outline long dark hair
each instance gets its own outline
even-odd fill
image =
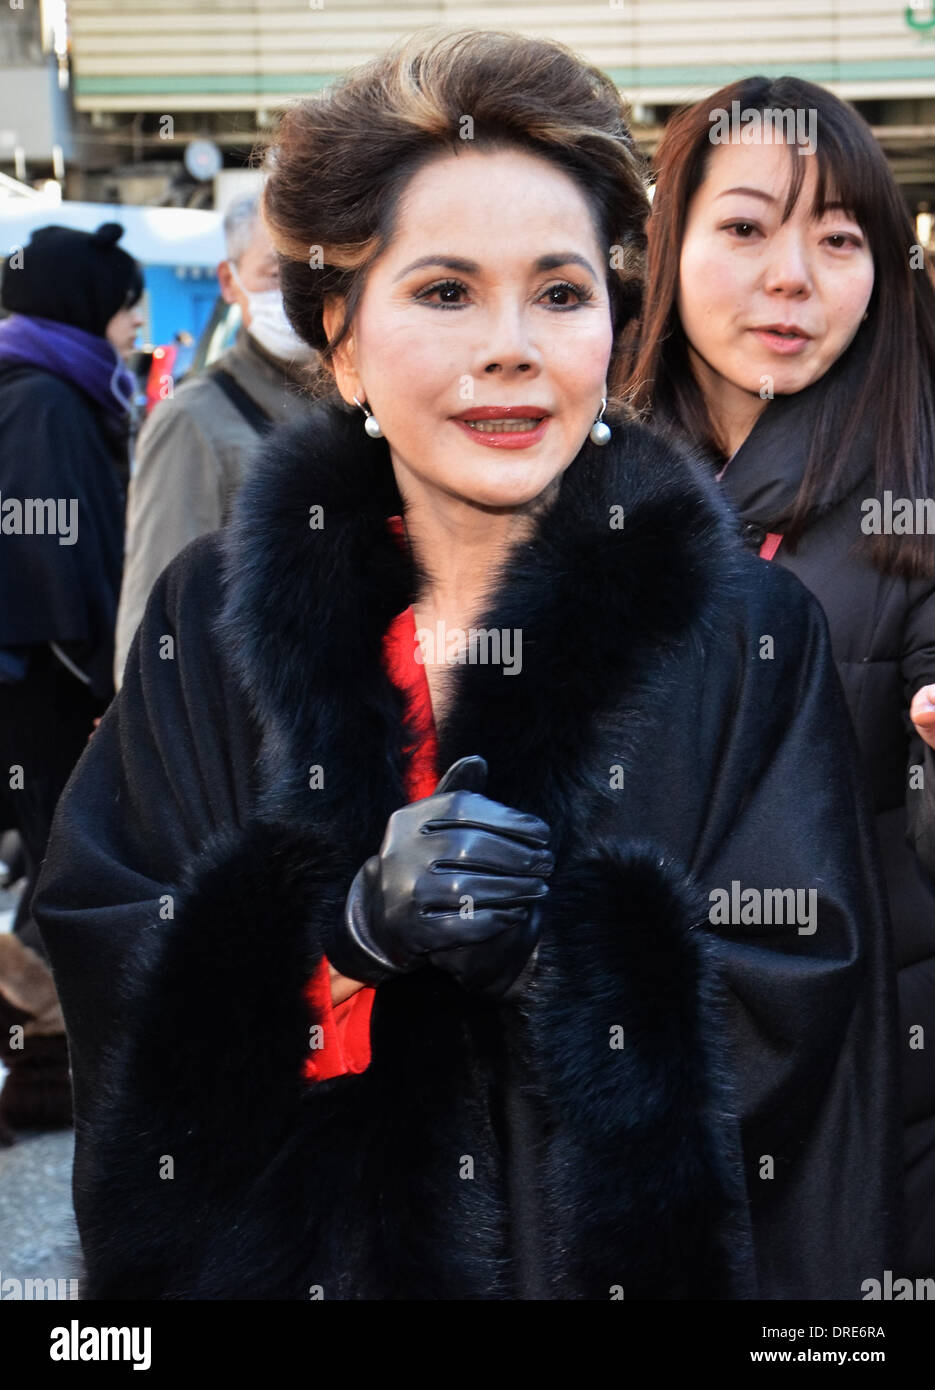
[[[809,510],[832,496],[857,435],[866,428],[873,443],[876,491],[914,498],[932,495],[935,478],[935,291],[929,278],[909,214],[885,158],[865,121],[853,108],[822,88],[793,76],[774,79],[755,76],[731,84],[670,118],[655,158],[656,182],[649,229],[644,319],[629,332],[626,392],[632,405],[662,428],[680,434],[722,461],[725,453],[691,369],[677,307],[680,259],[689,202],[704,178],[712,146],[710,138],[712,110],[730,111],[735,100],[742,110],[804,109],[817,111],[815,216],[821,216],[829,203],[840,202],[863,230],[874,260],[875,281],[866,319],[856,335],[867,342],[866,368],[857,394],[828,391],[810,448],[806,469],[784,536],[792,551],[805,529]],[[935,546],[930,535],[874,535],[868,546],[871,560],[881,571],[909,578],[935,575]],[[801,190],[806,164],[790,142],[791,181],[782,220],[789,218]]]

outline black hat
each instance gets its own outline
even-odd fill
[[[0,303],[11,312],[43,317],[70,325],[102,337],[110,320],[121,308],[128,307],[140,299],[144,286],[142,271],[136,260],[116,244],[125,230],[119,223],[109,222],[90,233],[52,224],[35,230],[21,254],[10,256],[4,261]]]

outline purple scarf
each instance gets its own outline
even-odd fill
[[[43,317],[16,313],[0,322],[0,361],[24,363],[45,369],[72,382],[106,410],[118,416],[125,416],[131,408],[136,388],[134,378],[109,340],[76,327]]]

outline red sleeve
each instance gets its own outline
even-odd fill
[[[305,1064],[305,1078],[311,1082],[343,1074],[363,1072],[370,1064],[370,1020],[375,988],[367,986],[336,1007],[332,1007],[329,965],[324,957],[318,970],[308,982],[305,993],[311,1008],[310,1027],[318,1024],[322,1032],[311,1035],[314,1045]],[[438,780],[437,759],[437,737],[425,668],[417,652],[414,610],[411,605],[393,620],[384,637],[382,656],[384,665],[393,683],[406,694],[409,719],[416,732],[415,742],[403,749],[407,758],[406,785],[410,801],[430,796]],[[388,518],[388,528],[402,546],[406,544],[402,517]]]
[[[332,1006],[329,962],[323,957],[319,967],[306,986],[305,995],[311,1006],[310,1028],[317,1023],[322,1031],[310,1036],[312,1046],[305,1064],[305,1078],[311,1082],[349,1073],[361,1073],[370,1063],[370,1017],[375,991],[374,987],[366,986],[337,1006]]]

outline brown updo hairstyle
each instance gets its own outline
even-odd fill
[[[320,352],[319,363],[309,386],[311,394],[339,400],[331,365],[335,350],[347,335],[362,297],[369,269],[392,243],[401,195],[414,175],[432,159],[465,148],[517,148],[540,155],[573,177],[592,211],[598,243],[607,249],[607,281],[615,339],[640,309],[646,221],[649,209],[643,166],[629,133],[626,103],[610,79],[561,44],[498,31],[421,31],[284,112],[265,158],[268,174],[260,207],[279,257],[285,312],[299,336]],[[323,309],[330,294],[343,299],[344,317],[330,342],[323,329]],[[620,402],[616,345],[608,369],[608,407]]]

